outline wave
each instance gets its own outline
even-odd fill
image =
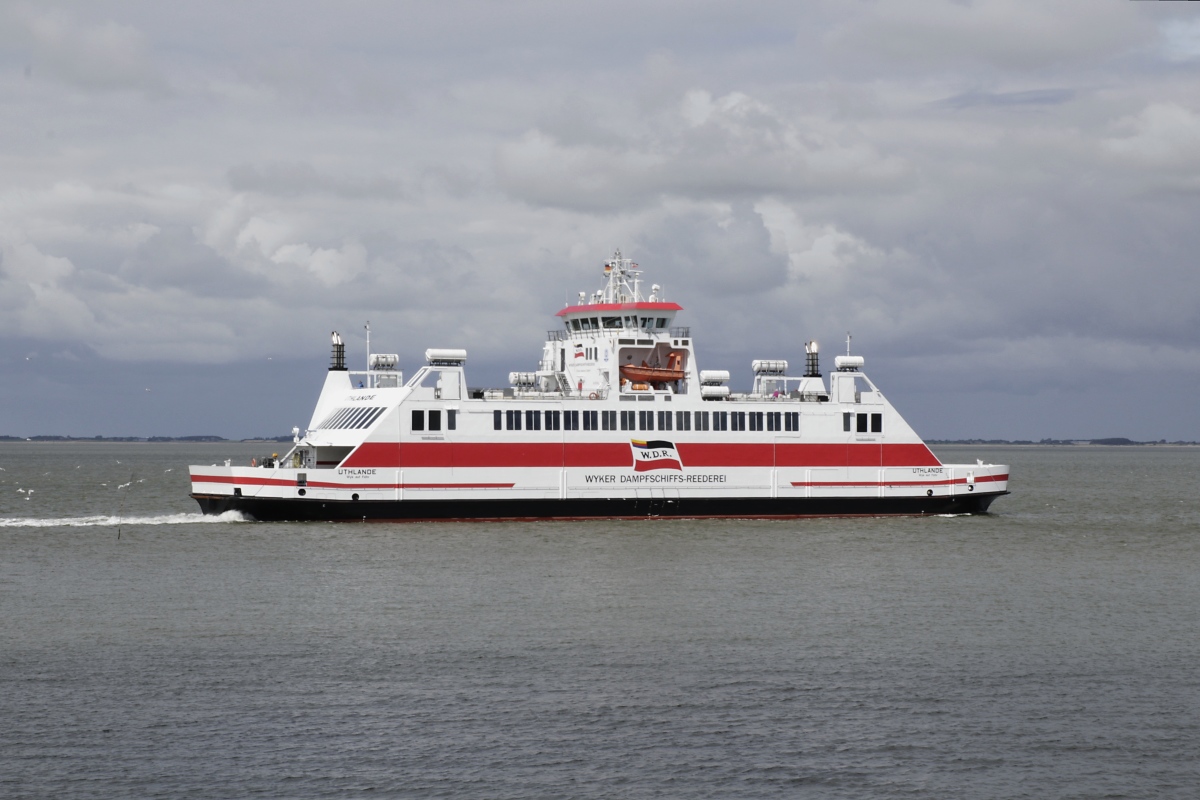
[[[124,516],[102,515],[79,517],[55,518],[0,518],[0,528],[23,527],[104,527],[138,525],[162,525],[248,522],[248,518],[236,511],[231,511],[216,515],[205,515],[198,513],[185,513],[155,516]]]

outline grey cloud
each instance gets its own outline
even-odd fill
[[[156,97],[163,97],[170,91],[162,72],[153,64],[145,34],[135,26],[108,19],[91,21],[61,9],[29,5],[10,5],[0,16],[0,20],[8,31],[0,40],[18,41],[27,49],[29,61],[25,70],[27,78],[34,79],[50,76],[74,87],[88,91],[134,90]]]
[[[1024,106],[1036,106],[1057,105],[1071,101],[1075,96],[1075,91],[1067,88],[1042,89],[1002,92],[973,91],[958,94],[937,102],[949,108],[960,109],[975,107],[998,107],[1002,108]]]
[[[240,192],[248,191],[283,197],[296,197],[307,194],[331,194],[349,199],[368,198],[395,200],[405,200],[407,196],[402,183],[396,179],[380,177],[363,180],[322,174],[310,164],[302,162],[276,162],[259,166],[244,164],[231,167],[226,173],[231,189]]]
[[[831,354],[850,329],[871,370],[904,410],[904,393],[938,404],[951,392],[992,420],[1063,436],[1011,411],[1047,415],[1049,392],[1081,405],[1115,381],[1186,387],[1200,381],[1200,278],[1194,269],[1199,95],[1185,20],[1144,3],[890,3],[625,5],[581,8],[528,3],[412,7],[366,1],[333,11],[323,6],[176,5],[133,1],[44,10],[34,5],[6,7],[0,42],[13,69],[0,78],[11,146],[0,152],[0,341],[41,352],[89,352],[90,362],[139,378],[160,363],[227,365],[230,374],[255,375],[266,356],[312,360],[319,381],[328,329],[339,328],[361,356],[361,324],[371,319],[374,342],[413,364],[427,346],[466,346],[476,384],[535,364],[541,338],[567,294],[597,288],[599,262],[620,245],[680,302],[705,357],[745,374],[751,357],[796,357],[804,338],[817,337]],[[1175,401],[1155,395],[1146,412],[1172,420],[1167,438],[1200,438]],[[0,384],[20,393],[22,364],[4,362]],[[33,20],[57,20],[59,33],[33,37]],[[116,392],[104,414],[124,415]],[[993,435],[1029,435],[1018,426]],[[194,403],[182,416],[209,413]]]

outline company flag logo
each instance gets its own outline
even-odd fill
[[[641,472],[664,469],[672,469],[682,471],[683,467],[673,442],[662,440],[645,441],[631,440],[631,447],[633,455],[635,472]]]
[[[584,349],[582,344],[574,344],[574,357],[576,359],[585,357]]]

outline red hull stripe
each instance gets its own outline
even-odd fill
[[[394,442],[390,443],[364,443],[353,452],[343,466],[351,468],[480,467],[499,468],[560,467],[633,467],[628,443],[524,442],[479,443],[475,442]],[[844,444],[738,443],[677,443],[676,450],[685,467],[934,467],[942,465],[925,444]]]
[[[964,485],[968,482],[965,478],[923,481],[828,481],[813,481],[807,482],[797,481],[790,482],[793,487],[873,487],[886,486],[890,487]],[[1006,474],[994,476],[980,476],[975,479],[975,483],[1000,482],[1006,482],[1009,476]]]

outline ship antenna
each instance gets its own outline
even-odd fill
[[[371,328],[369,320],[367,320],[365,325],[367,350],[367,369],[369,373],[371,368],[370,363],[371,358],[370,335]]]
[[[851,335],[849,331],[847,333],[847,356],[850,356],[851,352]]]

